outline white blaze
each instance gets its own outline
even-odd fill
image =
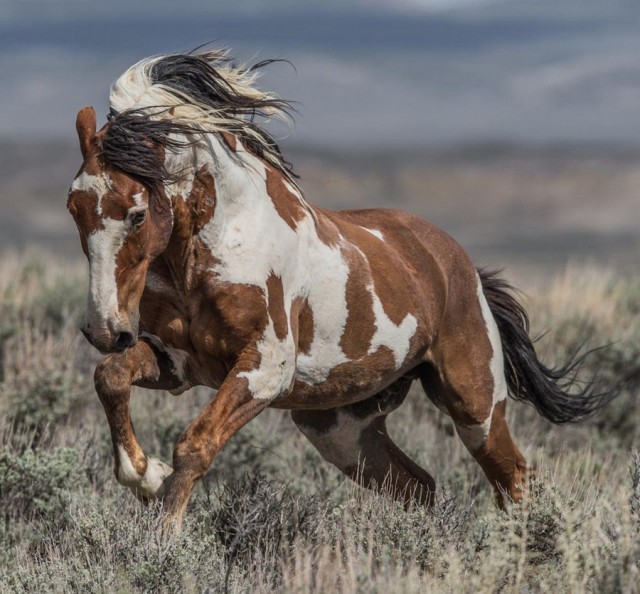
[[[96,214],[101,219],[102,227],[91,233],[87,239],[90,268],[90,282],[87,312],[87,320],[91,325],[104,326],[109,319],[114,320],[118,318],[118,302],[116,276],[116,263],[117,255],[125,241],[128,230],[127,222],[103,217],[102,200],[112,187],[109,177],[103,173],[94,175],[83,172],[72,183],[71,190],[95,193],[97,198],[96,205]],[[136,202],[142,199],[142,195],[137,195]]]
[[[105,324],[108,319],[116,320],[119,316],[117,284],[116,278],[117,256],[125,241],[128,231],[127,222],[106,218],[102,220],[103,228],[96,230],[87,239],[90,264],[90,282],[88,304],[88,319],[89,323]]]

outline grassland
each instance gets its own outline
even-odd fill
[[[167,543],[157,536],[157,507],[144,508],[113,478],[111,448],[106,422],[92,387],[92,372],[97,356],[75,330],[84,305],[85,268],[50,259],[6,256],[0,260],[0,515],[0,592],[381,592],[638,592],[640,580],[640,398],[640,278],[596,267],[570,269],[548,284],[528,287],[527,301],[536,333],[549,330],[537,346],[548,363],[567,355],[589,336],[592,344],[613,343],[593,357],[589,372],[598,369],[604,382],[611,384],[623,377],[629,379],[621,396],[597,417],[583,424],[559,427],[548,424],[526,405],[511,403],[509,417],[519,445],[539,471],[531,499],[505,513],[496,510],[487,482],[454,433],[449,419],[436,410],[417,385],[404,406],[391,416],[391,434],[414,459],[433,473],[438,483],[438,502],[433,510],[405,510],[385,497],[358,488],[320,458],[283,412],[267,411],[234,437],[195,493],[183,533]],[[137,431],[147,452],[170,461],[173,443],[212,393],[198,388],[177,398],[165,393],[135,390],[132,407]]]

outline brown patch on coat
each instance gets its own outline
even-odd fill
[[[494,408],[489,433],[482,447],[473,453],[474,457],[482,467],[487,477],[496,490],[498,502],[501,507],[505,507],[504,492],[515,502],[520,502],[526,488],[530,474],[526,461],[513,441],[506,422],[506,399],[497,403]]]
[[[408,314],[418,317],[419,305],[416,300],[416,296],[412,290],[412,283],[407,282],[407,276],[411,274],[411,270],[407,266],[406,260],[402,258],[393,250],[388,249],[384,242],[358,225],[351,225],[339,222],[338,226],[342,231],[343,235],[348,236],[350,242],[359,248],[366,258],[370,271],[374,291],[380,300],[385,313],[396,326],[400,325]]]
[[[229,366],[233,365],[240,353],[245,352],[247,348],[253,348],[254,368],[258,367],[261,359],[259,351],[252,347],[262,336],[268,324],[269,314],[263,290],[254,285],[222,283],[211,283],[210,287],[201,287],[202,294],[198,298],[202,300],[195,306],[191,326],[191,340],[196,350],[205,352],[227,362]]]
[[[269,276],[266,282],[267,290],[267,298],[269,315],[273,323],[274,329],[276,336],[279,340],[283,340],[288,334],[289,330],[287,316],[285,309],[283,284],[281,278],[272,272]]]
[[[238,141],[236,136],[228,132],[220,132],[220,136],[228,147],[232,152],[237,152],[237,143]]]
[[[486,324],[476,292],[469,291],[469,287],[478,287],[474,269],[465,273],[461,272],[451,277],[447,305],[440,327],[440,331],[431,351],[436,366],[440,370],[445,390],[445,404],[455,422],[468,427],[483,423],[492,412],[495,386],[490,364],[493,352]]]
[[[348,359],[353,360],[361,359],[367,355],[371,342],[376,330],[372,296],[367,287],[368,277],[366,268],[366,262],[352,254],[349,270],[350,270],[346,285],[345,294],[348,314],[344,329],[339,345]]]
[[[193,220],[193,229],[192,234],[196,234],[200,232],[205,225],[212,219],[215,213],[216,202],[217,198],[214,178],[206,167],[203,167],[196,173],[188,203],[192,210]]]
[[[306,297],[295,297],[291,306],[290,321],[291,319],[291,331],[296,345],[298,354],[309,354],[314,337],[314,319],[313,312]]]
[[[313,217],[317,235],[320,240],[326,245],[330,247],[335,247],[339,245],[340,241],[340,233],[336,225],[331,218],[331,212],[318,208],[313,208],[311,214]]]
[[[302,204],[299,197],[285,185],[283,174],[277,171],[274,167],[270,165],[266,167],[266,183],[267,193],[273,203],[278,214],[291,228],[295,230],[299,221],[303,220],[308,215]]]
[[[96,120],[96,114],[93,107],[85,107],[78,112],[76,122],[76,129],[79,139],[81,151],[84,159],[93,151],[97,125]]]

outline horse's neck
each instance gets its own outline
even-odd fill
[[[194,242],[204,245],[214,259],[229,249],[229,245],[239,241],[251,241],[257,234],[273,232],[274,197],[270,196],[270,186],[276,179],[281,185],[286,183],[282,174],[245,149],[239,141],[232,143],[218,135],[209,135],[192,147],[186,149],[180,154],[172,156],[166,165],[176,171],[190,171],[180,182],[169,187],[166,191],[173,204],[174,227],[171,239],[164,256],[176,284],[186,289],[190,283],[197,253],[194,249]],[[294,191],[285,200],[290,200],[292,208],[300,209],[302,198]]]

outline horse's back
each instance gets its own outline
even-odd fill
[[[371,242],[363,248],[371,253],[369,260],[380,255],[383,251],[387,253],[388,257],[400,264],[399,269],[416,285],[414,289],[421,293],[424,289],[428,293],[434,290],[436,285],[449,288],[453,285],[466,284],[470,281],[475,285],[476,272],[472,260],[461,245],[445,231],[424,218],[399,209],[379,209],[325,211],[339,227],[348,240],[361,233],[353,230],[359,228],[379,238],[379,243]]]

